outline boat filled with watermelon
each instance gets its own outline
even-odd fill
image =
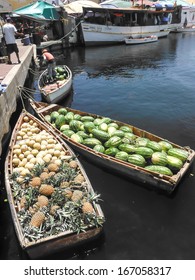
[[[48,82],[47,68],[42,74],[41,74],[38,80],[38,87],[40,92],[43,99],[49,103],[56,103],[63,99],[67,97],[71,90],[72,86],[72,73],[68,66],[64,65],[59,65],[61,66],[56,66],[55,69],[56,74],[55,81],[51,82]]]
[[[164,191],[169,194],[173,192],[189,168],[193,161],[195,154],[194,150],[187,147],[182,147],[176,144],[166,140],[151,133],[128,124],[105,117],[69,108],[65,108],[55,104],[49,105],[42,102],[35,102],[31,100],[30,103],[37,115],[59,134],[72,148],[97,164],[103,167],[142,183],[147,187],[150,185],[156,190]]]
[[[13,131],[5,163],[5,184],[12,217],[18,239],[22,248],[27,252],[30,257],[34,259],[63,250],[68,247],[72,247],[95,238],[101,233],[105,219],[99,203],[99,194],[95,193],[85,171],[72,150],[54,131],[49,130],[47,126],[29,113],[23,111],[20,116]]]

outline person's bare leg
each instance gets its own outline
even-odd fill
[[[18,60],[18,64],[19,63],[21,62],[19,57],[19,53],[17,51],[16,55]]]

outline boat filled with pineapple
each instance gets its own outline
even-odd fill
[[[5,163],[5,182],[8,199],[15,228],[21,247],[28,253],[31,258],[36,258],[57,252],[69,246],[74,246],[97,236],[102,230],[104,222],[104,215],[98,202],[100,195],[95,193],[85,171],[72,150],[54,131],[48,130],[47,126],[32,115],[23,110],[17,122],[13,131]]]
[[[172,193],[189,168],[193,161],[195,154],[194,150],[187,147],[182,147],[146,131],[131,125],[105,117],[69,108],[65,108],[56,104],[49,105],[41,102],[36,102],[31,100],[30,103],[37,115],[59,134],[73,149],[99,165],[113,171],[131,178],[142,183],[146,186],[150,185],[156,190],[161,190],[168,193]]]

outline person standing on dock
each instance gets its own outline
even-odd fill
[[[22,38],[23,34],[24,33],[19,33],[16,28],[12,23],[12,22],[11,18],[7,18],[7,22],[4,24],[3,28],[3,32],[6,44],[8,57],[8,64],[12,64],[11,59],[11,55],[14,51],[18,60],[18,63],[20,63],[19,52],[18,45],[17,47],[15,35],[21,36]]]
[[[48,51],[47,49],[43,49],[42,52],[44,61],[48,62],[47,63],[47,67],[49,82],[53,82],[55,79],[56,73],[55,68],[56,64],[54,56],[49,52]]]

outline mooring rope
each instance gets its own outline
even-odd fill
[[[79,26],[82,21],[80,21],[72,30],[59,39],[57,40],[53,40],[55,41],[61,41],[68,36]],[[51,45],[53,45],[53,41],[52,42],[47,44],[47,47]]]
[[[36,101],[32,96],[32,95],[34,92],[34,90],[24,87],[20,86],[18,86],[19,93],[22,104],[22,107],[25,108],[23,109],[27,111],[25,107],[24,99],[30,99],[34,101],[34,102]]]

